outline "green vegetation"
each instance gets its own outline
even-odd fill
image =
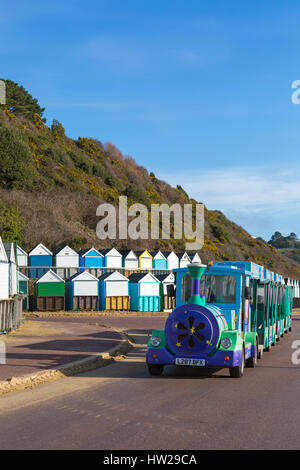
[[[13,206],[4,204],[0,200],[0,231],[2,239],[4,242],[8,241],[12,241],[20,243],[24,242],[23,241],[23,233],[25,221],[20,215],[19,211]]]
[[[19,189],[32,189],[37,174],[31,153],[26,136],[22,132],[18,130],[0,127],[0,184],[3,188],[10,189],[14,188]]]
[[[34,115],[37,114],[41,116],[43,115],[45,108],[41,108],[38,103],[37,99],[34,99],[32,96],[25,88],[10,80],[0,79],[5,82],[6,86],[6,105],[0,105],[0,109],[1,108],[10,112],[17,116],[21,116],[27,119],[33,120]]]
[[[293,249],[300,249],[300,242],[296,234],[292,232],[289,236],[284,237],[281,233],[277,231],[274,234],[271,238],[271,239],[268,243],[276,248]]]

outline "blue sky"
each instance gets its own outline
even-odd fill
[[[1,75],[22,84],[45,106],[48,125],[55,118],[62,122],[69,137],[88,136],[112,142],[150,171],[174,185],[180,184],[196,199],[205,203],[209,209],[219,209],[254,235],[268,239],[276,229],[285,233],[295,232],[300,236],[300,171],[299,151],[300,129],[300,105],[291,104],[292,82],[300,78],[299,46],[300,40],[300,13],[297,2],[285,0],[269,1],[168,0],[160,1],[111,0],[61,1],[52,0],[49,4],[34,0],[20,1],[12,0],[1,7],[0,30]]]

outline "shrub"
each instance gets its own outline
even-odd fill
[[[20,243],[23,239],[23,232],[25,221],[23,217],[21,217],[19,211],[14,207],[10,205],[6,205],[0,201],[0,230],[1,236],[4,242],[16,242]]]
[[[213,234],[216,238],[220,240],[228,241],[230,240],[230,236],[229,234],[222,225],[214,222],[210,224]]]

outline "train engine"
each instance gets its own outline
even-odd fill
[[[154,330],[148,343],[146,361],[150,375],[156,376],[162,374],[165,365],[173,365],[182,366],[228,368],[231,377],[242,377],[245,365],[252,367],[256,363],[257,353],[256,334],[248,333],[248,340],[242,329],[238,327],[234,328],[229,324],[220,306],[206,303],[206,296],[201,291],[201,278],[207,267],[200,263],[193,263],[187,266],[192,282],[191,295],[187,303],[181,305],[174,309],[167,319],[164,330]],[[215,303],[218,304],[218,298]]]

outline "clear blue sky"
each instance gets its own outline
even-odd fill
[[[300,130],[300,105],[291,104],[291,82],[300,78],[299,46],[300,42],[300,9],[297,1],[227,0],[165,0],[161,1],[121,0],[53,1],[49,2],[12,0],[1,6],[0,27],[1,75],[22,84],[45,106],[48,125],[55,118],[62,122],[69,137],[88,136],[112,142],[149,170],[173,184],[181,184],[189,193],[212,209],[219,209],[254,235],[269,238],[276,229],[286,233],[294,231],[300,236],[300,169],[299,152]]]

